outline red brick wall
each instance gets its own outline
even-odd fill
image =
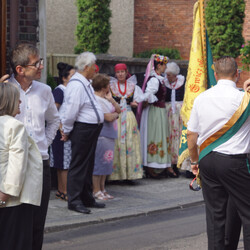
[[[245,3],[246,1],[245,10],[245,18],[243,28],[243,34],[245,41],[250,41],[250,0],[246,0]]]
[[[192,38],[193,12],[193,6],[196,0],[135,0],[134,41],[134,53],[138,53],[147,50],[159,47],[177,48],[180,52],[182,59],[188,59],[189,57],[191,40]],[[250,0],[246,0],[246,15],[243,33],[245,40],[250,40]]]
[[[19,6],[18,27],[18,35],[17,37],[18,41],[22,41],[36,43],[38,40],[37,25],[38,27],[38,1],[36,0],[20,0],[19,2]],[[7,3],[7,48],[9,48],[9,40],[10,38],[9,34],[10,12],[10,1],[12,0],[8,0]]]

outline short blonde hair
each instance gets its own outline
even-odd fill
[[[14,84],[10,83],[6,82],[8,83],[0,83],[0,116],[7,115],[13,116],[15,115],[15,111],[18,109],[19,103],[20,93],[18,89]]]
[[[215,61],[214,65],[215,67],[215,71],[219,77],[231,77],[235,76],[235,75],[237,71],[237,64],[234,58],[229,56],[222,56],[222,57]]]

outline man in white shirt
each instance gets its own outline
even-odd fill
[[[42,156],[43,162],[43,187],[41,203],[41,207],[35,207],[34,213],[33,232],[33,244],[32,249],[37,250],[42,248],[43,238],[43,234],[49,199],[50,191],[50,173],[48,149],[54,138],[59,127],[60,122],[58,112],[56,108],[51,90],[49,86],[36,80],[40,79],[43,66],[43,59],[40,57],[38,49],[33,45],[29,44],[19,44],[12,50],[10,60],[11,65],[13,72],[13,74],[10,79],[11,82],[17,85],[20,91],[20,101],[21,99],[20,109],[21,113],[15,117],[22,122],[23,122],[28,133],[36,143]]]
[[[69,82],[65,91],[65,111],[62,119],[63,129],[63,134],[62,138],[65,142],[70,136],[72,151],[72,158],[68,172],[67,188],[68,198],[68,208],[71,210],[87,214],[91,211],[86,207],[104,208],[105,204],[95,202],[92,192],[92,178],[97,140],[103,126],[104,116],[101,108],[95,97],[90,81],[93,77],[95,73],[95,64],[96,58],[94,54],[90,52],[85,52],[77,56],[75,66],[78,71],[74,74]]]
[[[208,249],[227,249],[225,246],[225,230],[226,210],[228,198],[234,203],[240,216],[243,225],[244,243],[245,249],[250,249],[250,175],[249,162],[246,155],[250,152],[250,130],[249,93],[240,91],[236,88],[236,84],[238,76],[237,65],[234,59],[230,57],[222,57],[215,62],[215,76],[217,80],[217,85],[202,93],[195,99],[188,126],[188,132],[187,136],[193,174],[197,174],[198,167],[202,182],[202,187],[206,208],[208,243]],[[198,144],[200,147],[200,152],[198,152]]]

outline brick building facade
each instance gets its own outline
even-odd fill
[[[43,0],[1,0],[0,7],[1,17],[0,21],[1,37],[1,44],[0,55],[1,57],[0,74],[4,74],[5,72],[9,72],[8,57],[9,51],[15,46],[17,42],[29,42],[38,45],[40,51],[43,55],[46,48],[44,41],[45,38],[44,33],[44,9]]]
[[[160,47],[164,47],[175,48],[179,50],[182,58],[187,60],[189,57],[190,46],[192,37],[193,11],[193,7],[196,0],[157,0],[159,1],[151,0],[135,0],[135,7],[134,14],[135,12],[134,29],[134,53],[138,53],[147,50]],[[245,19],[243,30],[243,35],[246,41],[250,41],[250,0],[246,0]]]

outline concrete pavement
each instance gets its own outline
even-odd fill
[[[55,191],[51,191],[51,194],[45,228],[45,232],[57,231],[75,227],[92,223],[98,223],[106,221],[115,220],[122,218],[142,215],[170,209],[175,209],[198,204],[203,202],[202,192],[200,191],[196,192],[189,189],[190,180],[181,175],[178,179],[170,178],[166,178],[158,180],[154,179],[144,179],[136,181],[136,185],[131,185],[123,183],[115,184],[108,184],[106,188],[108,192],[115,197],[113,200],[104,201],[106,204],[106,208],[102,209],[91,209],[92,214],[83,214],[68,210],[67,207],[67,202],[55,198]]]

